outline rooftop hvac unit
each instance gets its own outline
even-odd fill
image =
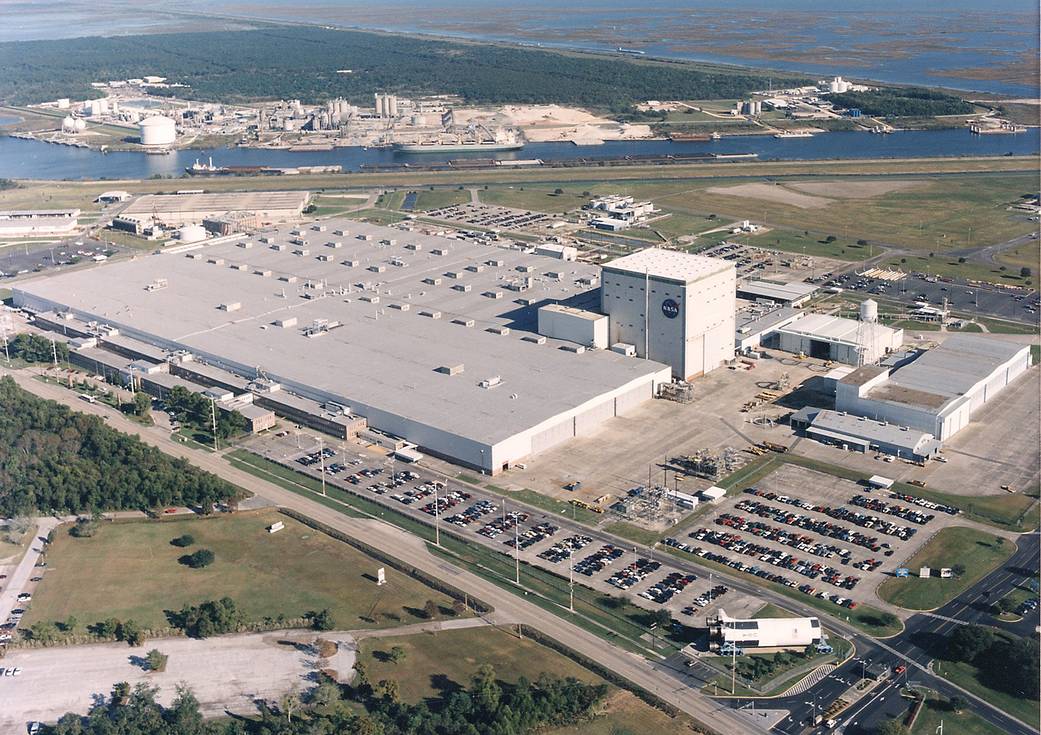
[[[230,302],[228,303],[224,303],[219,305],[218,309],[228,312],[232,312],[237,311],[241,309],[241,302]]]
[[[427,317],[433,319],[441,319],[441,312],[434,310],[422,310],[417,313],[421,316]]]
[[[266,269],[258,269],[254,271],[254,274],[263,277],[271,277],[273,271]]]
[[[423,283],[430,285],[435,285],[433,286],[439,285],[443,282],[441,278],[437,277],[430,277],[423,279]]]
[[[478,385],[483,388],[488,389],[496,387],[503,383],[501,376],[497,375],[488,378],[480,381]]]
[[[452,286],[453,290],[461,292],[470,292],[472,289],[472,284],[457,284]]]
[[[158,278],[146,287],[146,291],[150,292],[159,290],[164,289],[168,286],[168,281],[164,278]]]
[[[389,308],[404,312],[410,311],[410,304],[406,303],[394,303],[392,304],[388,304]]]
[[[457,318],[452,320],[452,324],[464,326],[470,328],[474,327],[475,323],[474,319],[462,318]]]
[[[326,246],[330,248],[337,249],[342,248],[342,242],[338,241],[331,241],[326,243]]]
[[[494,326],[486,329],[485,331],[502,336],[510,335],[510,330],[508,327],[498,326]]]
[[[522,341],[528,342],[541,345],[546,343],[546,337],[539,335],[532,335],[534,334],[522,337]]]
[[[250,249],[253,247],[253,243],[250,241],[244,241],[237,243],[237,247],[245,249]]]
[[[484,265],[473,264],[466,267],[466,270],[475,273],[481,273],[484,269]]]
[[[413,251],[421,251],[423,247],[421,243],[408,243],[404,245],[404,248]]]
[[[498,291],[485,291],[482,295],[488,298],[495,299],[501,299],[503,296],[502,292]]]
[[[585,350],[585,346],[574,344],[566,344],[560,346],[559,349],[565,351],[571,352],[575,354],[583,354]]]
[[[436,368],[436,372],[450,376],[460,374],[464,372],[464,364],[458,364],[456,365],[447,365]]]
[[[337,229],[333,231],[334,235],[343,237],[344,236],[350,236],[350,231],[346,229]]]

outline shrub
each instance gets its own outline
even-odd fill
[[[215,559],[214,553],[207,549],[201,549],[191,554],[183,556],[179,558],[179,562],[194,569],[203,568],[212,564]]]
[[[184,534],[171,540],[171,545],[182,548],[188,547],[194,544],[195,540],[193,536],[189,534]]]

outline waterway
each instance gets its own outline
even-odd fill
[[[611,141],[602,145],[580,146],[565,142],[531,143],[521,150],[497,152],[496,159],[541,159],[545,161],[615,158],[633,156],[756,153],[760,160],[849,160],[875,158],[914,158],[1019,155],[1037,155],[1041,147],[1041,130],[1034,128],[1018,134],[974,135],[965,129],[897,132],[886,136],[860,132],[830,132],[809,138],[777,139],[769,135],[725,137],[715,142],[676,143],[665,140],[635,141]],[[339,164],[346,171],[360,171],[363,164],[423,164],[468,157],[460,153],[404,155],[388,149],[338,148],[327,151],[295,151],[246,148],[225,148],[175,151],[167,155],[151,155],[140,152],[114,152],[110,153],[0,136],[0,178],[63,179],[144,179],[157,176],[180,176],[195,160],[212,158],[215,165],[289,167]],[[483,159],[489,153],[468,155]]]

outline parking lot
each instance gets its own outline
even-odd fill
[[[913,309],[916,302],[933,308],[942,307],[946,298],[948,307],[953,311],[969,315],[989,316],[1037,324],[1041,294],[1031,289],[1002,289],[992,285],[977,285],[946,279],[942,280],[922,274],[911,274],[895,281],[848,273],[827,281],[826,286],[841,288],[849,291],[899,302]]]
[[[514,230],[534,227],[553,219],[545,213],[478,203],[464,203],[440,208],[424,212],[426,216],[459,224],[494,230]]]
[[[636,552],[632,546],[623,546],[609,536],[538,509],[522,505],[468,484],[458,483],[418,467],[397,462],[381,454],[354,446],[335,449],[324,446],[324,461],[316,445],[297,449],[294,437],[254,438],[249,449],[318,477],[325,462],[326,482],[429,522],[439,523],[443,532],[450,532],[526,563],[556,572],[558,576],[612,596],[624,592],[633,603],[649,610],[668,609],[676,619],[691,626],[704,624],[702,617],[724,601],[730,615],[753,614],[763,603],[753,597],[720,588],[708,573],[677,568],[667,556]]]
[[[786,463],[743,492],[724,499],[683,536],[665,541],[669,546],[761,578],[767,579],[848,608],[873,600],[876,586],[912,555],[939,529],[949,524],[960,514],[960,508],[939,505],[911,495],[900,495]]]

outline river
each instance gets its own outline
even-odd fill
[[[614,141],[586,147],[563,142],[527,144],[523,150],[495,153],[498,159],[541,159],[547,161],[657,155],[692,155],[710,153],[757,153],[760,160],[804,160],[949,157],[1019,155],[1037,155],[1041,147],[1041,130],[1034,128],[1018,134],[974,135],[964,129],[898,132],[886,136],[854,131],[823,133],[810,138],[778,139],[768,135],[727,137],[715,142],[675,143],[667,140]],[[465,153],[404,155],[387,149],[337,148],[327,151],[296,151],[244,148],[225,148],[175,151],[167,155],[151,155],[140,152],[113,152],[109,153],[0,136],[0,177],[55,180],[66,179],[143,179],[155,176],[178,176],[197,159],[212,158],[215,165],[288,167],[338,164],[346,171],[360,171],[362,164],[429,163],[465,157]],[[488,157],[487,153],[470,156]]]

